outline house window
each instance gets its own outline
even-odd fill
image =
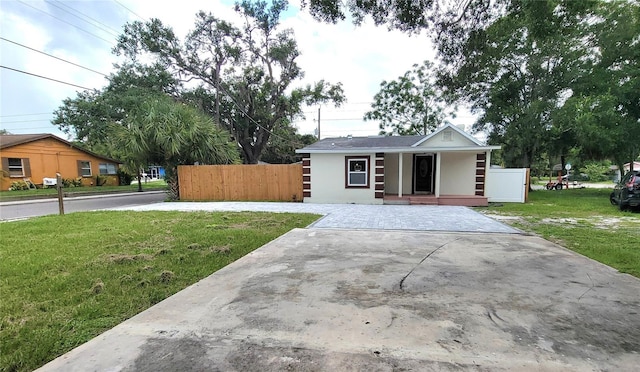
[[[23,163],[21,158],[8,158],[8,170],[10,177],[23,177],[25,176]]]
[[[452,133],[453,134],[451,130],[446,130],[442,132],[442,135],[443,141],[447,142],[451,142],[453,139]]]
[[[78,167],[79,175],[83,177],[90,177],[92,176],[91,167],[91,162],[89,161],[84,161],[80,160],[79,162],[78,160]]]
[[[346,157],[346,187],[348,188],[352,187],[369,188],[369,159],[368,155],[367,157]]]
[[[113,175],[117,174],[117,169],[115,164],[109,163],[100,163],[99,166],[99,174],[102,175]]]

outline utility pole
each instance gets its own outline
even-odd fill
[[[318,110],[318,125],[317,130],[318,136],[318,140],[320,140],[320,125],[321,111],[321,107],[319,107]]]

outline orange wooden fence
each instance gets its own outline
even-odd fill
[[[178,166],[178,174],[180,199],[187,201],[202,201],[206,200],[217,201],[225,200],[232,201],[302,201],[303,197],[302,174],[302,164],[269,165],[214,165]]]

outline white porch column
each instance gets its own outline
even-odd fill
[[[436,197],[440,197],[440,189],[441,169],[441,154],[440,152],[436,152],[436,162],[435,183],[435,195]]]
[[[399,153],[398,172],[398,197],[402,198],[402,190],[403,170],[403,153]]]

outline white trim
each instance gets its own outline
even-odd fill
[[[403,167],[403,157],[401,153],[398,157],[399,158],[398,169],[398,195],[401,199],[402,195],[402,191]]]
[[[440,185],[441,173],[440,175],[441,167],[441,155],[440,151],[435,153],[436,160],[436,164],[435,169],[436,167],[435,176],[435,191],[434,193],[436,197],[440,197]]]
[[[394,153],[406,153],[410,154],[436,152],[459,152],[474,151],[478,152],[485,151],[497,150],[501,149],[501,146],[466,146],[464,147],[436,147],[406,148],[408,147],[400,148],[382,148],[378,147],[372,148],[366,148],[348,149],[344,148],[326,149],[306,149],[296,150],[296,153],[320,154],[324,153],[328,154],[332,153],[337,154],[369,154],[373,152]]]
[[[365,187],[369,186],[369,159],[364,157],[362,158],[347,158],[347,187]],[[364,161],[365,163],[364,169],[351,171],[351,165],[350,165],[352,161]],[[364,183],[351,183],[351,174],[363,174],[365,175],[364,179]]]
[[[416,147],[428,140],[434,137],[439,133],[449,128],[453,129],[467,139],[471,141],[479,146],[483,146],[483,144],[475,138],[466,132],[456,126],[452,124],[448,123],[438,129],[424,138],[415,143],[410,147]]]

